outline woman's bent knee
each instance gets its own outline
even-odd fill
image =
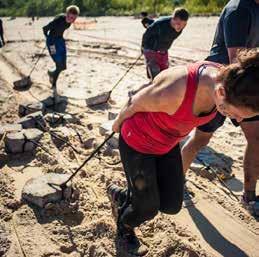
[[[175,215],[175,214],[179,213],[182,207],[182,201],[179,201],[177,204],[165,206],[161,206],[160,209],[161,212],[167,214],[171,215]]]

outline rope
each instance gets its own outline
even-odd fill
[[[43,54],[43,53],[45,50],[47,46],[45,46],[40,54],[37,59],[37,60],[34,65],[32,69],[29,74],[30,77],[31,75],[35,69],[39,61]]]
[[[132,65],[128,68],[124,74],[117,82],[112,88],[109,92],[110,92],[111,95],[112,92],[119,84],[125,77],[131,69],[135,66],[142,56],[142,53],[141,53]]]
[[[79,154],[78,150],[69,142],[60,137],[53,132],[50,131],[44,127],[43,126],[36,118],[32,116],[27,116],[30,117],[39,125],[43,132],[47,132],[48,133],[52,136],[61,141],[72,148],[77,154]]]
[[[207,163],[205,163],[207,162],[203,160],[197,156],[196,159],[207,169],[212,171],[215,176],[216,176],[219,181],[230,193],[239,203],[239,199],[228,186],[217,173],[217,171]]]

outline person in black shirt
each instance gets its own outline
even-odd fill
[[[4,36],[3,23],[1,18],[0,21],[0,48],[4,46],[5,44]]]
[[[148,13],[146,12],[141,12],[141,22],[144,27],[144,28],[148,28],[151,24],[153,24],[154,21],[155,20],[148,17]]]
[[[180,35],[187,24],[188,19],[189,15],[188,11],[182,8],[176,8],[172,16],[161,18],[157,20],[147,28],[146,32],[143,34],[142,43],[142,50],[143,50],[146,62],[148,78],[151,78],[151,80],[163,70],[167,69],[169,66],[168,51],[172,44],[175,39]]]
[[[55,70],[51,71],[49,69],[48,74],[50,79],[50,83],[51,83],[53,87],[56,87],[57,80],[59,75],[62,71],[66,69],[66,48],[65,41],[63,37],[64,31],[69,28],[79,15],[80,11],[78,7],[74,5],[70,5],[66,10],[66,14],[61,14],[55,17],[55,19],[45,26],[43,28],[43,32],[46,38],[46,42],[50,55],[55,63],[56,65]]]
[[[210,53],[206,60],[216,62],[225,65],[236,62],[236,57],[239,50],[244,49],[259,48],[259,0],[230,0],[224,8],[221,13],[210,52]],[[244,186],[243,203],[245,206],[249,206],[252,214],[258,215],[259,211],[259,196],[256,196],[256,184],[259,177],[259,116],[254,117],[240,121],[234,116],[230,116],[232,123],[237,127],[239,124],[244,133],[247,143],[244,158]],[[205,125],[198,127],[187,141],[182,150],[184,170],[186,171],[200,149],[208,144],[214,132],[224,124],[226,117],[218,113],[214,119]]]

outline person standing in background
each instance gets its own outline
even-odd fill
[[[0,21],[0,48],[2,48],[5,44],[4,35],[3,22],[1,18]]]
[[[163,70],[167,69],[169,66],[168,51],[175,39],[179,37],[186,25],[189,17],[189,14],[187,10],[183,8],[176,8],[171,16],[160,18],[151,24],[147,29],[143,35],[142,42],[142,50],[144,54],[146,62],[147,70],[147,75],[151,80]]]
[[[45,26],[43,28],[43,32],[46,38],[46,42],[50,55],[55,63],[56,67],[54,71],[48,71],[49,78],[52,85],[52,87],[56,87],[57,80],[61,72],[66,69],[66,60],[67,56],[66,47],[65,41],[63,37],[64,31],[70,27],[72,23],[74,23],[78,16],[80,12],[79,7],[72,5],[66,8],[66,14],[61,14],[55,17],[55,19]]]
[[[227,64],[236,63],[236,59],[239,49],[249,49],[259,47],[259,0],[230,0],[223,10],[219,20],[210,54],[207,60],[227,65]],[[257,116],[239,121],[230,116],[232,123],[236,126],[240,126],[244,133],[247,142],[246,151],[245,149],[243,168],[244,166],[244,190],[242,202],[243,202],[244,206],[251,210],[252,215],[253,214],[259,213],[259,196],[256,196],[256,184],[259,177],[259,116]],[[206,124],[197,128],[194,134],[190,137],[182,148],[182,152],[184,171],[186,172],[188,168],[200,149],[208,144],[215,131],[222,126],[226,118],[218,112],[216,116],[213,120]],[[253,67],[246,72],[252,72]]]

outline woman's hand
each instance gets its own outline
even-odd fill
[[[119,119],[115,119],[115,120],[112,127],[113,132],[118,133],[120,132],[121,122]]]

